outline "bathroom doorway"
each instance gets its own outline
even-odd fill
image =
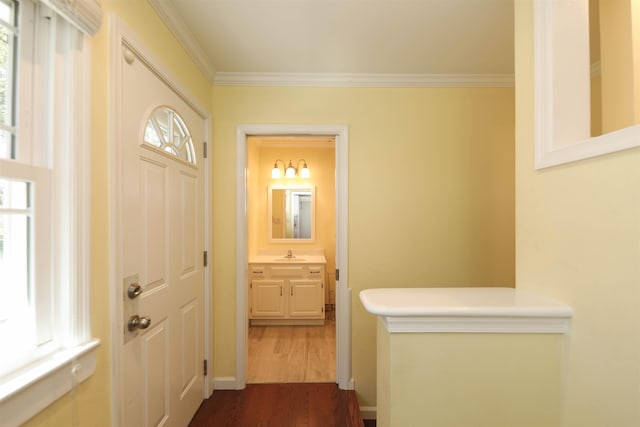
[[[335,151],[335,135],[252,135],[247,138],[247,195],[249,283],[249,313],[247,349],[247,383],[336,382],[335,279],[336,218]],[[252,268],[269,269],[271,264],[255,263],[256,259],[268,254],[279,259],[285,257],[289,252],[296,263],[290,269],[304,271],[314,265],[296,262],[309,254],[321,255],[326,262],[321,265],[316,296],[309,304],[322,307],[308,316],[293,313],[293,296],[296,282],[262,272],[255,276]],[[270,311],[265,314],[261,309],[263,303]],[[288,167],[294,167],[294,173],[285,173]],[[282,269],[282,262],[275,267]],[[303,273],[300,279],[307,280]],[[301,281],[297,287],[305,286]]]
[[[334,174],[335,178],[334,209],[335,230],[334,253],[326,259],[334,262],[335,271],[333,265],[325,271],[334,275],[333,296],[335,303],[335,381],[341,389],[347,390],[355,388],[351,372],[351,306],[352,294],[347,282],[348,276],[347,230],[348,216],[348,126],[341,125],[238,125],[236,133],[236,168],[238,172],[236,184],[236,357],[236,375],[233,379],[233,385],[226,380],[218,382],[220,388],[232,388],[243,389],[247,382],[249,323],[248,279],[249,236],[250,221],[247,208],[249,197],[252,166],[249,162],[248,151],[250,147],[247,142],[251,136],[280,136],[295,137],[308,136],[333,137],[334,145]],[[293,157],[284,161],[298,162]],[[309,170],[314,168],[309,164]],[[272,162],[269,169],[274,167]],[[296,164],[300,168],[303,164]]]

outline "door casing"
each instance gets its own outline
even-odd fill
[[[236,126],[236,284],[236,378],[226,378],[214,379],[214,389],[242,389],[246,386],[247,366],[248,318],[247,274],[248,252],[248,219],[246,210],[247,194],[246,172],[247,168],[247,137],[279,135],[303,136],[316,135],[335,137],[336,173],[336,267],[339,271],[340,279],[336,278],[336,380],[339,387],[344,390],[353,390],[354,386],[351,369],[351,306],[352,292],[348,285],[348,125],[295,125],[244,124]]]

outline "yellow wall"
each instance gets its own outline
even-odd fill
[[[247,162],[250,166],[248,170],[248,238],[248,246],[249,256],[256,255],[259,249],[280,249],[284,255],[290,248],[295,255],[296,249],[323,249],[327,262],[325,270],[325,302],[329,304],[335,288],[335,249],[336,245],[335,226],[335,151],[333,147],[320,148],[306,147],[289,148],[279,147],[262,147],[255,149],[249,137]],[[314,186],[316,199],[315,214],[316,237],[314,242],[276,242],[268,240],[268,215],[267,190],[269,185],[307,185]],[[287,165],[290,159],[295,163],[298,159],[306,159],[311,175],[309,179],[293,178],[271,179],[271,172],[276,159],[282,159]]]
[[[537,171],[533,170],[533,53],[532,0],[515,2],[516,24],[516,193],[516,277],[517,287],[532,290],[555,298],[571,306],[574,311],[569,337],[564,404],[563,427],[640,426],[640,364],[640,312],[639,308],[640,294],[640,190],[637,184],[640,180],[640,150],[635,149]]]
[[[379,391],[377,427],[412,426],[473,427],[560,427],[564,334],[452,333],[389,333],[382,323],[378,322],[378,341],[388,349],[378,348],[381,353],[381,362],[378,366]]]
[[[106,18],[112,12],[125,22],[205,108],[213,107],[213,194],[214,376],[234,376],[235,294],[235,125],[245,123],[349,124],[349,283],[356,293],[364,288],[403,286],[512,285],[514,281],[514,161],[514,89],[504,88],[464,89],[373,89],[217,87],[213,89],[145,1],[102,0]],[[64,397],[30,421],[28,426],[72,425],[72,411],[77,408],[79,426],[111,426],[111,359],[109,289],[109,195],[108,85],[109,53],[108,18],[93,41],[92,122],[92,333],[101,339],[96,375],[82,384],[74,399]],[[375,318],[364,311],[355,297],[353,305],[353,372],[362,405],[375,405]]]
[[[102,26],[92,42],[92,76],[91,105],[91,187],[92,195],[91,210],[92,214],[91,237],[92,241],[91,288],[92,335],[101,339],[102,343],[98,351],[97,368],[95,375],[80,385],[73,398],[66,396],[29,421],[27,426],[111,426],[111,359],[109,289],[109,219],[108,215],[109,175],[108,157],[109,153],[108,126],[109,13],[114,13],[127,25],[198,100],[206,108],[210,107],[210,85],[169,32],[146,1],[116,0],[101,0],[105,16]],[[73,410],[77,410],[77,424],[73,424]]]
[[[361,406],[375,406],[375,317],[365,312],[356,296],[361,289],[380,287],[514,285],[514,92],[512,88],[440,89],[421,89],[213,87],[214,130],[213,173],[215,214],[214,219],[214,375],[222,378],[235,375],[235,180],[235,125],[252,123],[319,124],[348,124],[349,131],[349,284],[354,290],[353,313],[353,373]]]

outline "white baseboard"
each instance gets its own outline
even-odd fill
[[[234,390],[238,389],[236,379],[235,377],[214,377],[213,380],[213,390]]]
[[[361,415],[363,419],[368,420],[373,420],[377,419],[377,408],[373,406],[361,406],[360,409]]]
[[[341,389],[346,390],[355,390],[355,382],[353,378],[350,378],[344,385],[344,387],[341,386],[343,385],[339,385]]]

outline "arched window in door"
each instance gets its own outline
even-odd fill
[[[162,106],[154,109],[150,115],[146,123],[144,135],[144,142],[163,152],[171,154],[179,159],[194,165],[196,164],[196,159],[193,142],[189,131],[184,121],[176,111],[166,106]]]

